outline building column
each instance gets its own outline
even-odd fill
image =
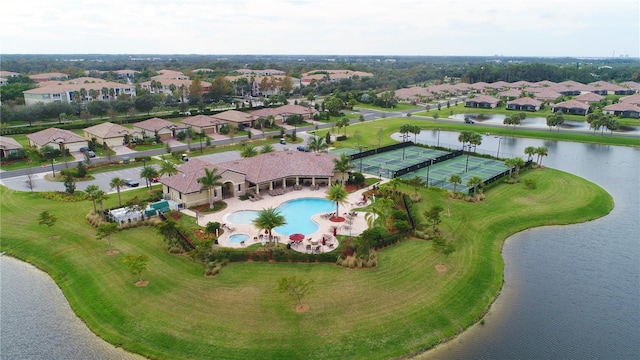
[[[286,187],[286,178],[282,178],[282,188],[285,189]]]
[[[271,181],[269,181],[269,190],[273,190],[273,182]]]
[[[295,178],[295,185],[299,185],[299,178],[297,175]]]

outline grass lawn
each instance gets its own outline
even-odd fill
[[[386,108],[370,104],[362,103],[359,103],[353,107],[356,108],[360,108],[380,111],[387,112],[394,112],[406,110],[417,109],[421,107],[422,106],[407,104],[397,104],[396,107],[392,108]]]
[[[410,118],[385,118],[351,125],[346,128],[348,139],[344,141],[337,141],[330,145],[339,148],[347,147],[353,149],[358,142],[355,136],[356,131],[360,133],[359,144],[371,148],[392,144],[398,142],[390,138],[391,134],[399,131],[401,125],[408,124],[420,126],[423,130],[436,129],[447,131],[462,131],[469,130],[481,133],[492,132],[490,134],[517,137],[570,141],[611,145],[640,146],[640,138],[636,137],[606,136],[590,133],[573,133],[542,130],[533,130],[509,127],[485,127],[479,124],[469,125],[459,123],[439,122],[422,119]],[[317,136],[325,136],[327,129],[317,130]],[[340,134],[344,134],[345,129],[341,129]],[[409,138],[413,140],[411,133]]]
[[[92,207],[91,202],[65,203],[42,199],[39,195],[2,188],[0,206],[3,226],[0,250],[31,263],[48,272],[61,288],[74,310],[96,334],[113,344],[149,357],[178,359],[223,357],[230,359],[275,358],[303,358],[307,359],[348,358],[386,359],[427,348],[457,333],[479,319],[500,290],[503,279],[502,243],[509,235],[530,227],[587,221],[607,214],[613,207],[612,199],[602,188],[575,176],[551,169],[527,171],[522,177],[537,182],[537,190],[526,190],[522,184],[497,186],[486,192],[487,200],[476,204],[455,200],[450,201],[451,217],[443,216],[441,229],[453,239],[457,250],[444,260],[448,271],[441,273],[434,269],[439,257],[428,241],[411,239],[379,252],[379,267],[367,270],[351,270],[329,264],[234,263],[226,266],[217,277],[203,277],[204,266],[186,256],[170,255],[154,228],[145,227],[122,231],[114,235],[112,242],[120,255],[107,255],[107,241],[95,239],[95,230],[83,220]],[[276,290],[278,278],[294,275],[301,279],[314,279],[313,290],[303,301],[310,305],[308,312],[296,313],[294,301]],[[123,254],[146,254],[151,258],[145,276],[150,285],[140,288],[134,285],[135,279],[119,261]],[[437,204],[447,205],[442,191],[422,190],[422,209]],[[59,220],[50,231],[37,223],[36,215],[45,210],[57,215]],[[137,189],[121,193],[124,201],[147,190]],[[105,201],[105,207],[117,205],[115,194]],[[400,189],[413,192],[411,188],[401,185]],[[51,232],[60,237],[50,239]]]

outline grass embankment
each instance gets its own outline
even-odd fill
[[[2,233],[1,250],[36,265],[49,273],[62,289],[74,310],[96,334],[114,344],[149,357],[178,359],[221,357],[233,359],[268,358],[389,358],[428,348],[466,328],[482,315],[501,288],[503,264],[500,251],[505,238],[518,231],[535,226],[581,222],[606,215],[613,206],[611,197],[600,187],[575,176],[550,169],[528,171],[523,177],[537,182],[537,190],[526,190],[522,184],[499,186],[489,190],[485,201],[475,204],[451,200],[452,217],[443,216],[441,228],[455,239],[457,250],[444,261],[448,270],[442,274],[434,270],[439,258],[427,240],[408,240],[379,253],[379,268],[365,270],[351,270],[327,264],[236,263],[228,265],[216,278],[203,277],[204,266],[184,256],[169,255],[154,228],[139,228],[120,232],[113,236],[113,245],[121,254],[109,257],[107,241],[95,239],[95,231],[83,219],[92,206],[90,202],[62,203],[42,199],[38,195],[1,189]],[[313,291],[304,300],[310,307],[307,312],[296,313],[290,298],[277,291],[277,279],[291,275],[314,280]],[[118,257],[128,253],[149,255],[150,261],[145,276],[150,284],[140,289]],[[60,237],[50,240],[48,228],[37,225],[36,214],[48,210],[60,217],[52,232]],[[446,208],[446,200],[440,191],[423,191],[423,209],[440,202]],[[123,202],[145,189],[123,192]],[[104,206],[115,206],[118,197],[111,196]]]

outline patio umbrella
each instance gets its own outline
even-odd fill
[[[291,235],[290,234],[289,238],[291,241],[298,242],[302,241],[305,237],[305,235],[300,233],[296,233]]]

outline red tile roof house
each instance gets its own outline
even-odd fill
[[[618,85],[613,84],[603,81],[598,81],[587,84],[593,87],[592,92],[602,95],[612,94],[621,95],[625,95],[628,89]]]
[[[604,100],[604,96],[598,94],[593,92],[588,92],[577,96],[573,99],[575,100],[589,105],[594,102],[600,102],[603,98]]]
[[[125,135],[129,135],[131,139],[136,139],[143,136],[142,134],[133,130],[124,127],[120,125],[109,122],[105,122],[85,129],[83,130],[85,139],[90,140],[95,137],[97,143],[102,145],[106,144],[111,147],[124,145],[124,141]]]
[[[159,118],[156,117],[140,122],[133,124],[134,131],[140,133],[144,137],[151,137],[155,136],[156,132],[162,141],[168,140],[175,137],[179,132],[185,131],[187,127],[185,125],[181,125]]]
[[[275,108],[265,108],[253,111],[251,114],[255,119],[262,118],[260,117],[266,118],[269,116],[274,116],[275,119],[281,123],[285,123],[287,118],[293,115],[301,115],[304,120],[312,120],[314,115],[318,112],[312,107],[308,108],[300,105],[289,104]]]
[[[210,116],[219,121],[229,123],[230,125],[234,125],[239,128],[248,127],[254,127],[256,118],[252,115],[240,111],[234,110],[229,110]]]
[[[18,143],[15,139],[8,137],[0,136],[0,158],[3,158],[7,156],[17,154],[18,150],[23,148],[21,144]]]
[[[533,93],[535,98],[541,101],[552,102],[562,97],[562,96],[563,95],[558,92],[551,90],[551,88],[534,88],[530,89],[526,89]]]
[[[499,98],[506,100],[513,100],[521,97],[521,96],[523,92],[522,90],[514,89],[508,89],[510,90],[500,92],[498,95]]]
[[[428,88],[420,87],[415,86],[410,88],[403,88],[395,90],[394,96],[402,103],[411,103],[415,104],[420,103],[425,103],[433,98],[434,96]],[[379,96],[385,92],[383,92],[376,94]]]
[[[198,134],[203,132],[206,134],[214,134],[219,133],[220,127],[227,122],[205,115],[198,115],[194,116],[188,117],[180,122],[187,127],[191,127],[194,132]]]
[[[590,105],[574,100],[570,100],[560,103],[551,105],[552,107],[552,112],[556,113],[557,112],[561,112],[565,114],[583,115],[587,115],[590,108]]]
[[[247,158],[216,164],[200,159],[193,159],[178,168],[179,174],[161,179],[164,198],[183,203],[187,207],[205,204],[209,201],[207,191],[200,191],[202,185],[196,180],[204,176],[204,168],[211,169],[217,168],[217,173],[222,176],[221,181],[223,186],[216,188],[213,193],[214,201],[218,201],[228,198],[241,196],[249,192],[257,194],[264,193],[274,189],[279,189],[296,185],[309,185],[329,184],[333,182],[335,175],[333,170],[335,155],[319,153],[310,153],[294,151],[280,151]]]
[[[640,94],[636,94],[634,95],[626,96],[619,99],[620,102],[635,104],[640,106]]]
[[[79,152],[81,147],[87,147],[88,145],[87,141],[80,136],[70,131],[56,128],[49,128],[35,133],[29,134],[27,136],[30,146],[40,150],[43,146],[51,145],[54,149],[60,149],[62,152],[65,148],[70,152]]]
[[[506,109],[510,110],[529,111],[539,111],[542,104],[544,104],[540,101],[532,98],[527,97],[523,97],[512,101],[507,102]]]
[[[478,96],[465,100],[465,107],[484,108],[496,108],[500,102],[500,100],[496,98],[490,96],[482,95],[478,95]]]
[[[640,106],[627,102],[621,102],[614,104],[603,107],[603,113],[622,117],[633,118],[640,118]]]

